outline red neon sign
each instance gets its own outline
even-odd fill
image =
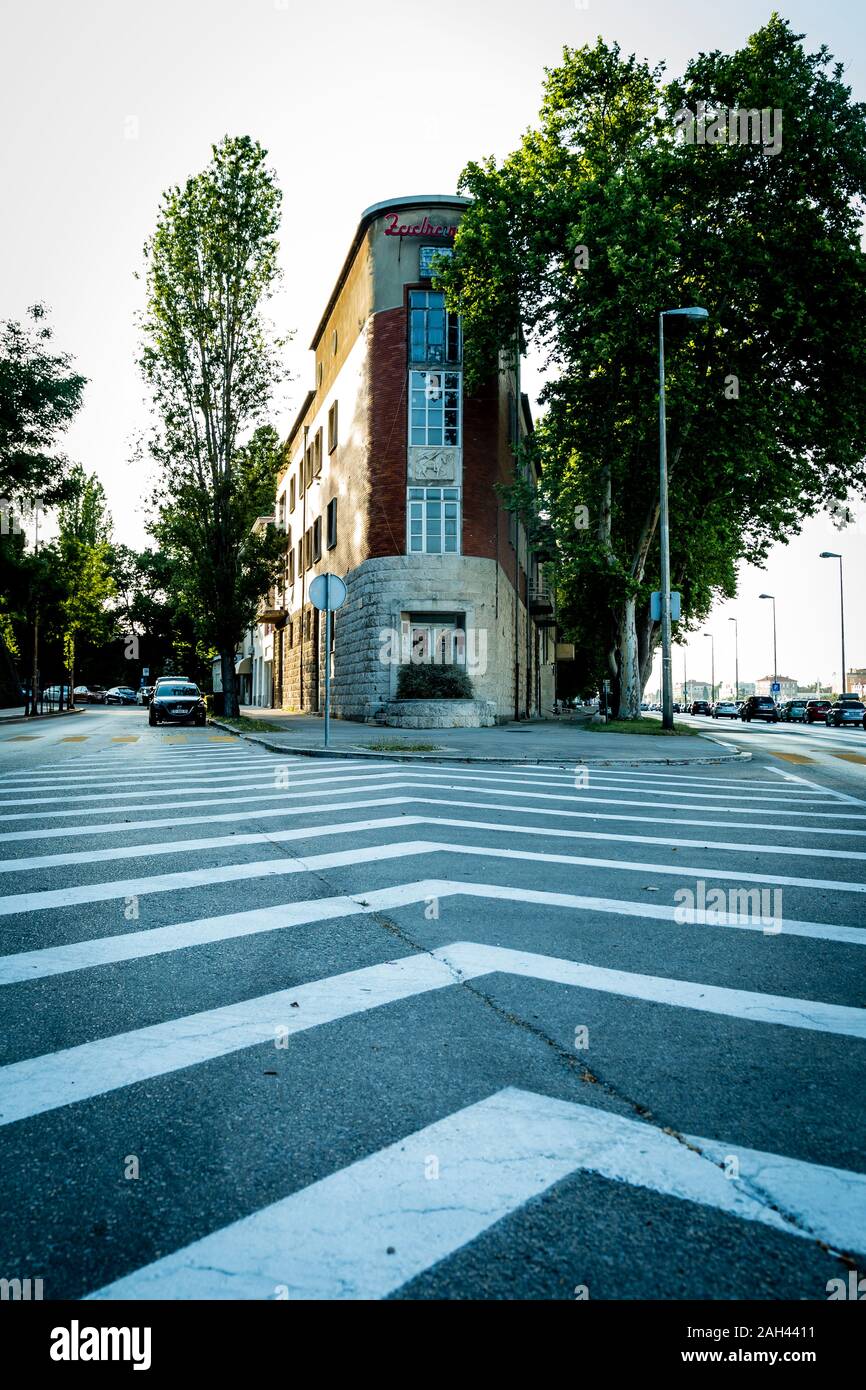
[[[452,238],[456,235],[457,225],[448,225],[432,224],[425,214],[422,224],[399,224],[399,213],[386,214],[388,224],[385,228],[385,235],[392,236],[448,236]]]

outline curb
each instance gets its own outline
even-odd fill
[[[0,717],[0,730],[8,725],[33,724],[46,720],[78,715],[84,713],[83,707],[77,706],[70,710],[55,711],[35,716],[28,716],[24,715],[7,717]]]
[[[713,765],[752,761],[752,752],[739,751],[714,755],[668,758],[658,756],[641,758],[619,757],[550,758],[526,756],[520,757],[467,755],[445,752],[421,753],[382,752],[368,749],[358,750],[338,750],[319,746],[278,744],[266,734],[241,732],[215,719],[209,719],[209,724],[235,736],[275,753],[334,759],[366,759],[371,761],[433,763],[445,762],[499,765],[548,765],[560,767],[586,766],[607,767],[638,767],[646,765],[677,766]]]

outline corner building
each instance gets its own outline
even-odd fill
[[[504,508],[495,487],[514,478],[516,441],[532,429],[528,400],[520,394],[517,356],[476,394],[464,392],[461,326],[430,282],[435,255],[449,251],[467,200],[457,197],[423,196],[377,203],[364,212],[312,341],[316,375],[286,441],[274,520],[287,537],[284,583],[268,595],[259,615],[263,641],[273,640],[273,704],[288,710],[311,712],[321,709],[324,681],[324,618],[309,602],[309,583],[318,573],[335,572],[345,580],[349,597],[334,619],[331,651],[332,711],[339,718],[376,721],[396,694],[400,659],[453,651],[464,652],[477,699],[495,701],[498,721],[535,716],[551,708],[554,695],[555,617],[538,558],[528,552],[524,530]]]

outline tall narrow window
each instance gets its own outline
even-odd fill
[[[322,470],[323,452],[323,432],[320,427],[315,436],[313,451],[313,471],[315,476],[319,476]]]
[[[338,443],[338,402],[334,401],[329,410],[328,415],[328,451],[330,455],[336,448]]]
[[[328,549],[333,549],[337,543],[337,499],[334,498],[329,501],[327,509],[327,545]]]
[[[306,449],[304,472],[305,472],[305,485],[308,490],[311,485],[313,480],[314,462],[314,448],[315,440]]]
[[[460,325],[458,316],[446,310],[444,294],[430,291],[411,291],[409,297],[409,316],[410,362],[443,365],[460,363],[462,352]]]
[[[322,533],[321,519],[320,517],[315,520],[313,527],[313,538],[312,542],[313,554],[313,562],[316,563],[321,559],[322,549],[321,539]]]
[[[294,474],[289,481],[289,511],[290,515],[294,511],[296,503],[296,482]]]
[[[460,490],[456,488],[417,488],[409,487],[408,495],[409,553],[459,553],[460,514]]]
[[[445,446],[454,447],[461,444],[461,377],[459,373],[411,370],[410,375],[410,408],[409,445]]]

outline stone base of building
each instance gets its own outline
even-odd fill
[[[401,700],[388,702],[384,709],[384,716],[376,720],[392,727],[419,729],[452,728],[468,727],[472,728],[491,727],[496,724],[496,705],[495,701],[443,699],[439,700]]]

